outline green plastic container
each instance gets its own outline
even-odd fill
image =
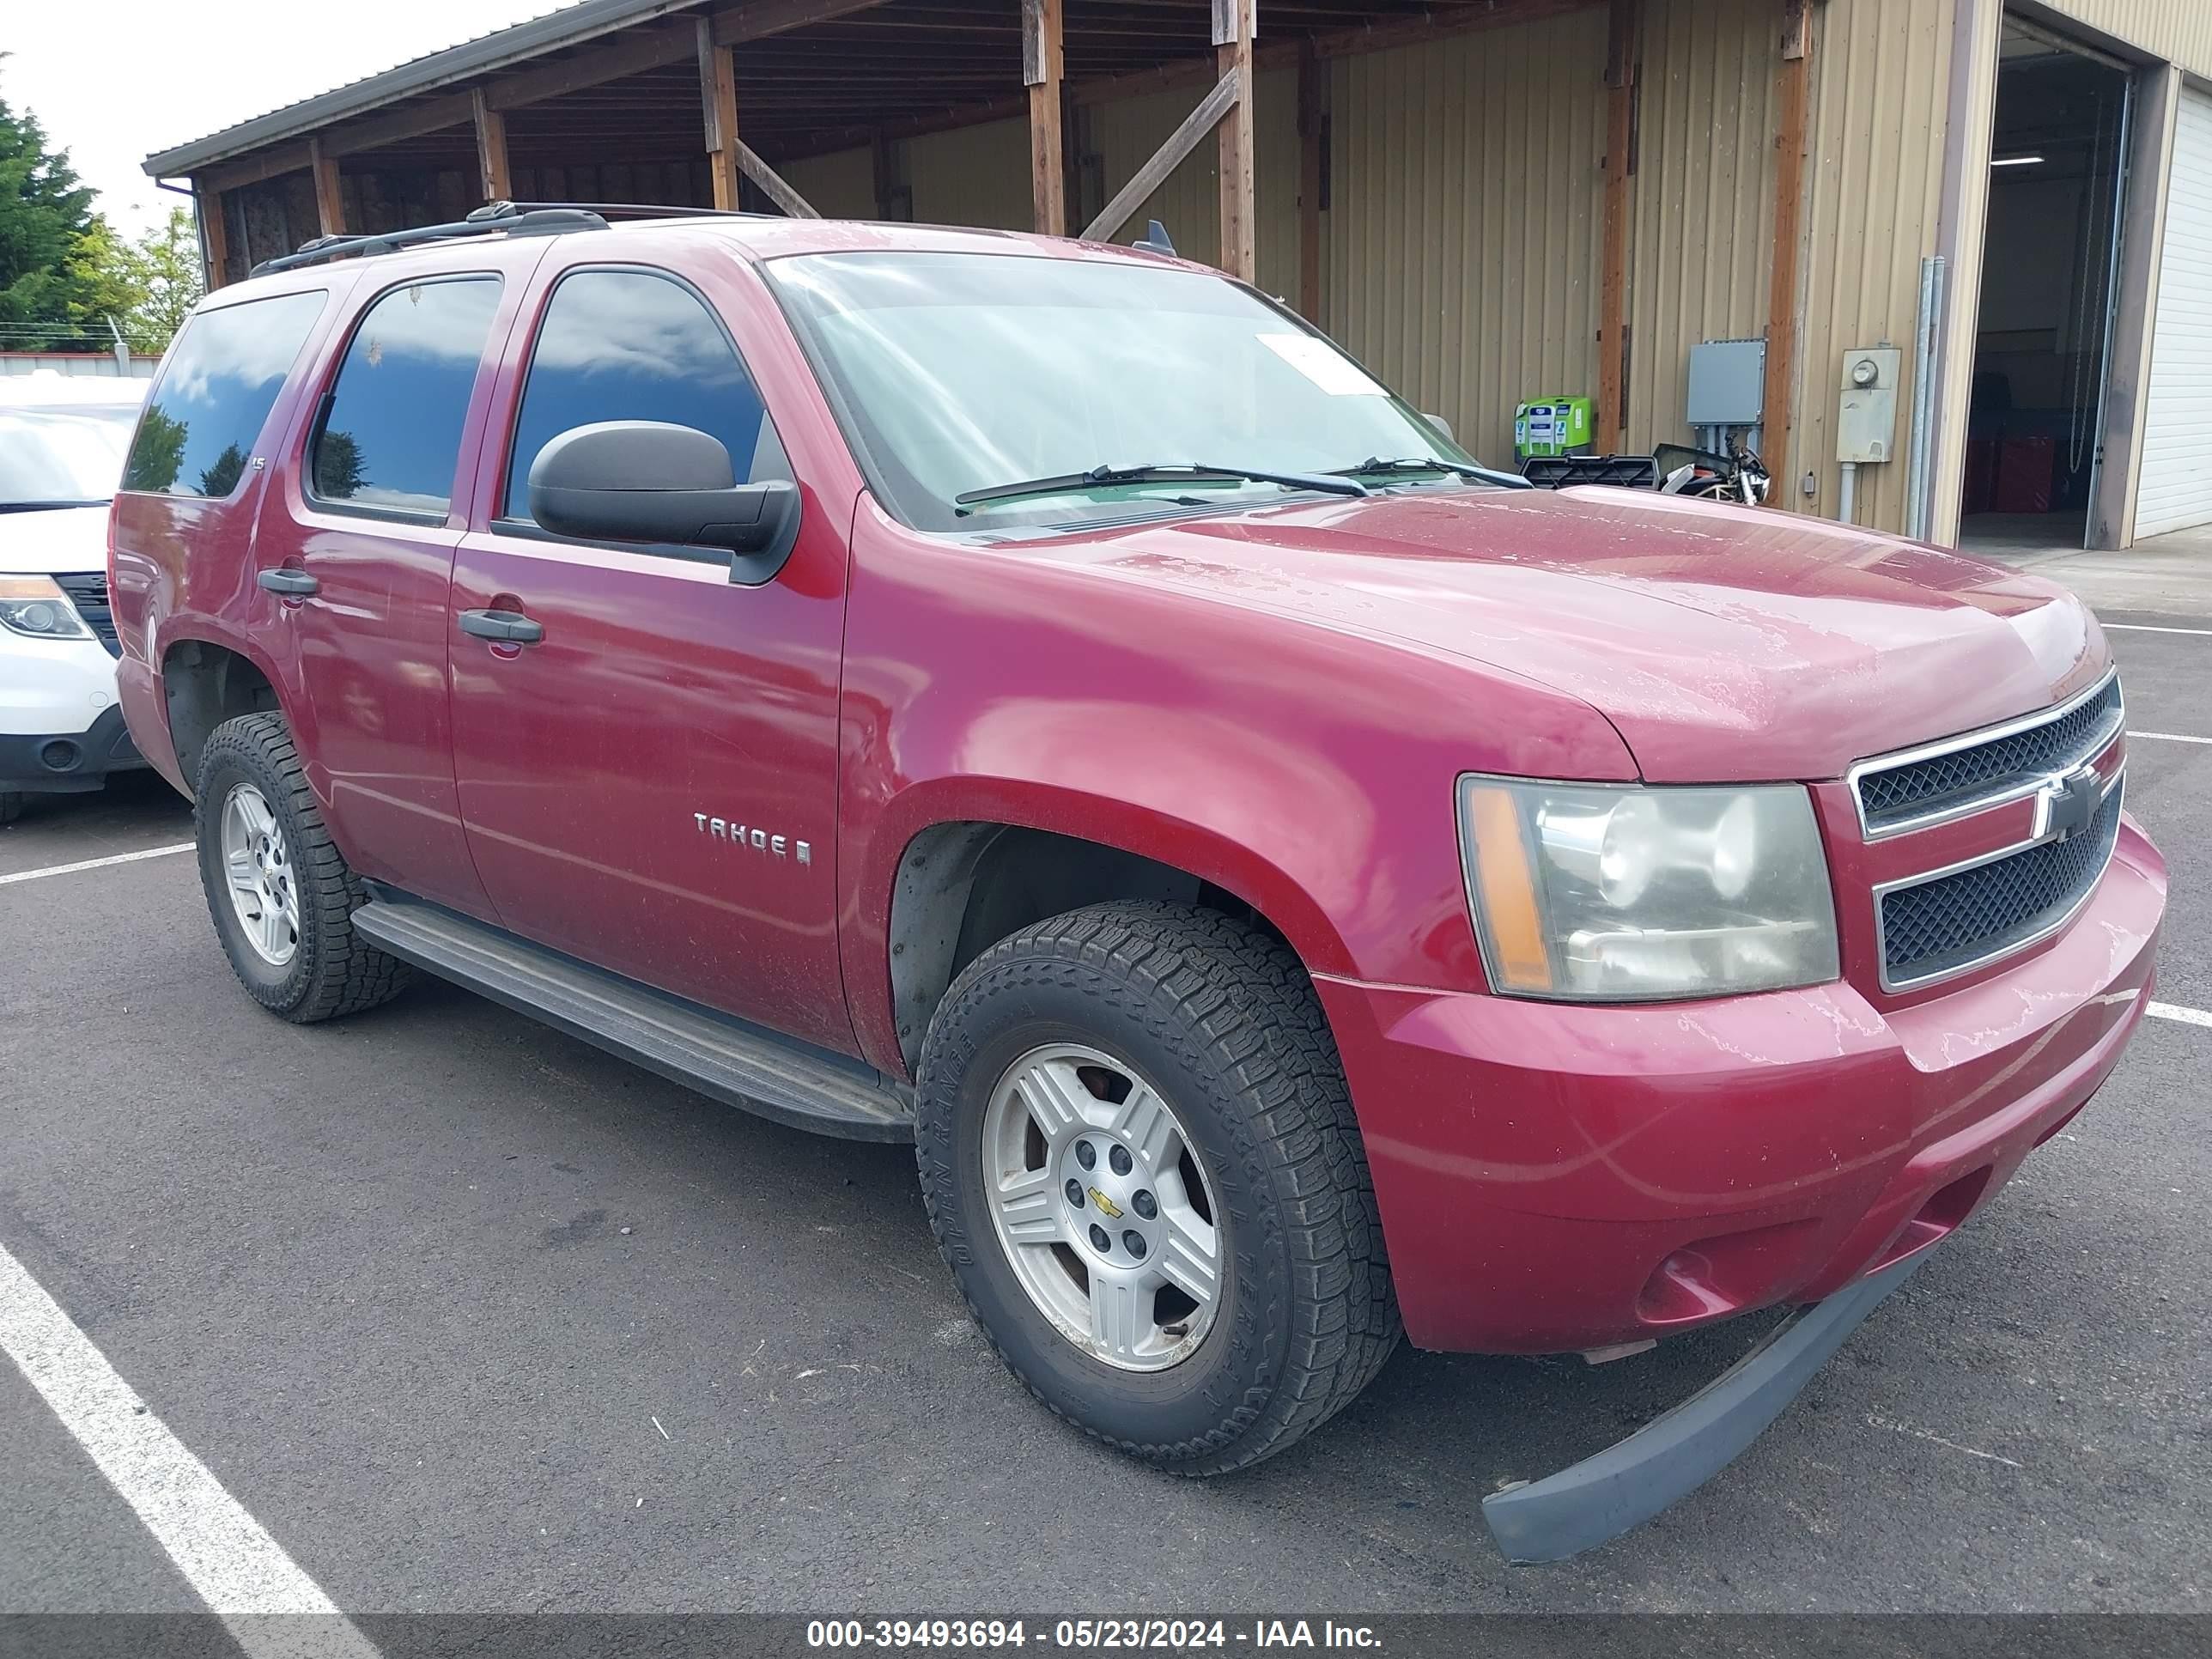
[[[1516,457],[1553,457],[1587,453],[1591,446],[1594,416],[1594,401],[1589,398],[1558,396],[1523,403],[1517,408],[1516,422]]]

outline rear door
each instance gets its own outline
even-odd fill
[[[541,276],[489,441],[505,453],[488,479],[487,526],[460,543],[447,627],[459,799],[476,866],[501,923],[527,938],[678,994],[837,1050],[854,1048],[836,963],[833,853],[838,680],[849,507],[833,514],[801,482],[805,518],[795,550],[775,578],[752,587],[733,582],[726,554],[583,544],[542,532],[528,515],[526,472],[544,442],[577,425],[623,418],[675,422],[711,433],[726,447],[738,482],[793,476],[727,315],[746,315],[715,293],[758,279],[726,258],[690,266],[577,262]],[[468,611],[516,612],[543,630],[532,644],[491,641],[461,631]]]
[[[457,270],[401,275],[366,264],[349,329],[332,348],[265,507],[253,551],[270,635],[285,636],[276,654],[294,657],[305,692],[301,750],[340,844],[357,872],[478,916],[489,913],[462,830],[453,778],[445,659],[453,557],[465,527],[467,501],[457,482],[474,476],[476,442],[496,358],[544,243],[488,247]]]

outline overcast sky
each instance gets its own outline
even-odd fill
[[[550,0],[0,0],[8,19],[0,31],[0,93],[14,108],[35,112],[55,147],[66,149],[77,173],[99,192],[99,207],[126,234],[143,229],[180,198],[157,190],[140,168],[145,156],[499,27],[560,8]]]

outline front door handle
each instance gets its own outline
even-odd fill
[[[264,590],[289,598],[306,598],[319,592],[319,580],[302,570],[281,567],[263,569],[257,574],[257,583]]]
[[[460,611],[458,623],[464,634],[502,643],[529,644],[539,642],[544,637],[543,624],[515,611],[481,609]]]

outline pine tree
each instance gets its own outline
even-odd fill
[[[0,341],[21,349],[33,345],[50,349],[106,349],[113,343],[104,313],[125,295],[114,283],[102,258],[114,238],[92,207],[94,191],[81,183],[63,151],[49,149],[44,129],[30,112],[18,112],[0,97]]]

